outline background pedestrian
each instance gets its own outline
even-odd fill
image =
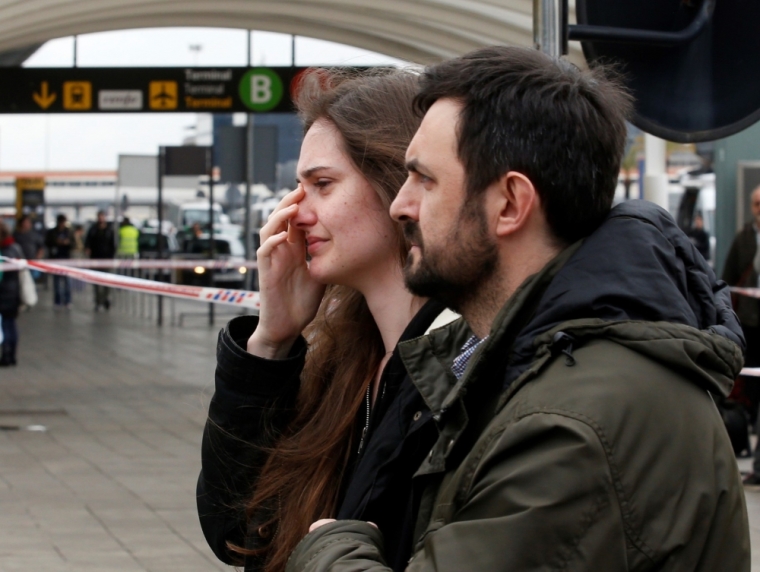
[[[19,272],[11,271],[3,273],[0,283],[0,312],[2,332],[2,352],[0,356],[0,366],[7,366],[16,365],[16,350],[18,342],[18,334],[16,322],[21,302],[19,276]],[[7,226],[4,222],[0,221],[0,255],[15,258],[24,258],[24,253],[21,247],[16,243]]]

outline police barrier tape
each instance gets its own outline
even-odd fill
[[[37,260],[28,260],[12,259],[0,256],[3,262],[12,264],[16,270],[26,268],[59,275],[67,276],[91,284],[177,298],[181,299],[230,305],[239,307],[260,308],[260,298],[258,292],[208,287],[203,287],[172,284],[68,266],[60,264]]]
[[[103,261],[91,260],[70,260],[65,264],[57,264],[41,261],[12,259],[0,256],[0,270],[7,268],[17,270],[27,268],[55,274],[68,276],[91,284],[183,299],[260,309],[260,297],[258,292],[226,289],[178,285],[95,271],[78,267],[81,263],[104,262],[112,262],[108,260]],[[193,268],[199,266],[206,268],[224,269],[229,267],[215,265],[221,261],[208,260],[200,261],[175,261],[147,260],[124,261],[118,260],[113,262],[134,262],[151,263],[151,266],[142,266],[142,268],[166,268],[166,266],[158,266],[157,263],[174,262],[191,262],[195,265],[185,266],[176,266],[173,268]],[[760,299],[760,288],[750,288],[730,287],[732,292]],[[760,368],[742,368],[740,375],[760,378]],[[255,263],[249,263],[248,268],[256,268]],[[108,268],[124,268],[120,266],[114,267],[102,266]]]
[[[135,269],[194,269],[200,267],[206,269],[220,270],[235,269],[256,269],[258,264],[254,261],[212,260],[172,259],[56,259],[55,264],[68,267],[77,268],[102,269],[130,270]],[[17,264],[9,262],[0,262],[0,271],[14,271],[20,268]]]
[[[731,292],[750,297],[756,298],[760,298],[760,288],[731,287],[730,288]]]

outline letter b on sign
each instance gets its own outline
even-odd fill
[[[283,94],[283,86],[282,81],[278,75],[272,70],[265,68],[256,68],[245,73],[240,82],[239,87],[239,94],[244,105],[254,111],[264,112],[274,109],[281,101]]]

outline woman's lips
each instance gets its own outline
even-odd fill
[[[314,255],[319,249],[323,244],[327,242],[327,239],[325,239],[314,237],[309,237],[306,239],[307,245],[307,251],[310,255]]]

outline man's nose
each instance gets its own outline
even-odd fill
[[[409,177],[402,186],[390,207],[390,215],[395,221],[400,222],[408,220],[417,220],[417,206],[414,198],[414,194]]]

